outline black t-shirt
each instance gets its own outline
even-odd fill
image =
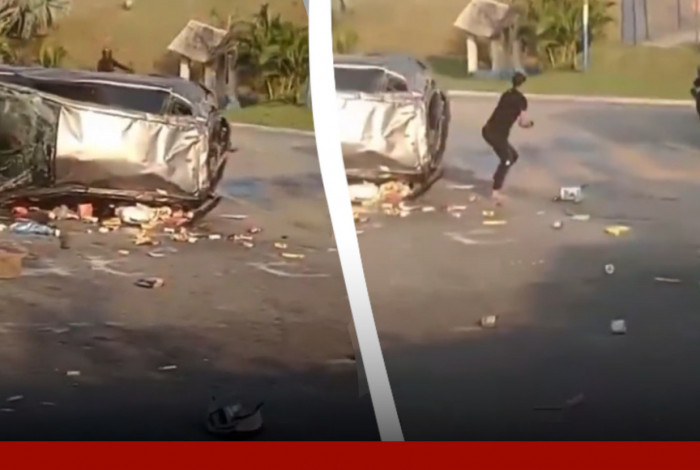
[[[526,111],[528,106],[527,100],[523,94],[516,89],[510,89],[502,94],[496,107],[486,124],[486,129],[495,134],[504,136],[508,136],[512,127],[515,123],[522,112]]]

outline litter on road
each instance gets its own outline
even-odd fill
[[[489,226],[500,226],[507,225],[507,221],[505,220],[484,220],[482,225]]]
[[[151,278],[145,278],[137,280],[135,284],[138,287],[149,289],[161,288],[164,284],[164,280],[161,278],[153,277]]]
[[[625,320],[617,319],[619,320],[615,320],[611,321],[611,325],[610,326],[612,334],[617,335],[623,335],[627,333],[627,328]]]
[[[578,203],[582,201],[583,197],[583,186],[573,186],[569,187],[564,187],[560,188],[559,195],[555,197],[555,201],[560,202],[573,202]]]
[[[623,235],[627,233],[631,230],[630,227],[622,225],[615,225],[613,226],[609,226],[605,228],[605,233],[613,236],[618,237]]]
[[[215,435],[224,436],[229,436],[237,434],[246,434],[257,433],[262,429],[263,425],[261,410],[263,403],[260,403],[251,410],[246,410],[241,403],[233,400],[221,403],[214,398],[208,410],[206,421],[206,426],[209,432]]]
[[[81,372],[77,370],[68,370],[65,375],[68,377],[77,377],[81,376]]]
[[[159,371],[170,371],[175,370],[178,368],[177,365],[164,365],[164,366],[157,367]]]
[[[657,282],[661,283],[674,284],[679,284],[683,282],[680,279],[674,278],[659,277],[656,277],[653,279]]]
[[[564,226],[563,222],[561,221],[556,221],[552,224],[552,228],[556,230],[561,230]]]
[[[25,396],[21,395],[16,395],[14,396],[8,397],[6,400],[7,403],[17,402],[23,400]]]
[[[578,221],[590,221],[591,216],[588,214],[573,214],[571,215],[570,216],[571,220]]]
[[[304,254],[292,253],[285,252],[281,253],[281,255],[283,258],[290,259],[304,259],[305,257],[305,255]]]
[[[472,184],[450,184],[446,186],[448,187],[447,188],[451,190],[473,190],[476,186]]]
[[[606,264],[604,268],[605,273],[609,275],[611,275],[615,273],[615,266],[612,264]]]
[[[479,321],[479,325],[483,328],[495,328],[496,326],[497,320],[497,316],[493,315],[488,315],[490,316],[485,316],[480,319]]]

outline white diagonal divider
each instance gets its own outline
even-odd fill
[[[339,138],[333,60],[331,13],[331,0],[315,0],[311,10],[309,0],[303,0],[309,16],[310,79],[316,144],[322,179],[357,336],[380,436],[383,441],[404,441],[403,436],[380,344],[365,280],[361,257],[353,216],[343,159]]]

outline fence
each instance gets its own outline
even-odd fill
[[[700,0],[620,0],[620,31],[622,41],[627,44],[656,43],[660,45],[672,46],[687,43],[700,43],[700,17],[698,13],[700,5]]]

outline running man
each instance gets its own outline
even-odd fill
[[[501,191],[506,177],[510,169],[517,161],[519,157],[517,152],[508,141],[511,130],[516,120],[521,128],[530,128],[535,124],[527,116],[528,101],[520,91],[520,87],[526,82],[526,76],[518,72],[512,77],[512,87],[502,94],[495,109],[482,130],[482,135],[485,140],[493,149],[500,161],[493,178],[492,197],[498,204],[502,203],[505,199]]]

